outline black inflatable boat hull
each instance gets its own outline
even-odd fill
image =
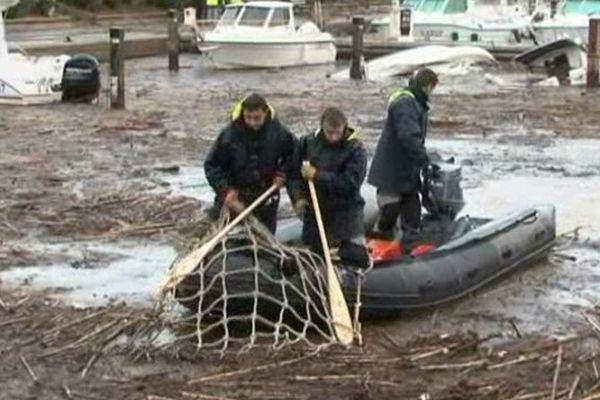
[[[553,206],[544,206],[512,213],[483,225],[469,232],[457,240],[450,242],[430,254],[400,262],[388,262],[379,264],[365,276],[362,286],[362,312],[369,315],[378,316],[397,313],[402,310],[431,306],[454,300],[471,292],[510,271],[547,254],[555,239],[555,212]],[[349,302],[354,301],[357,281],[354,274],[344,273],[343,284]]]
[[[361,285],[362,315],[377,317],[393,315],[405,310],[433,306],[454,300],[471,292],[507,273],[547,254],[554,242],[556,236],[554,207],[549,205],[529,208],[510,213],[494,220],[462,218],[452,223],[452,236],[444,240],[444,244],[429,253],[417,258],[406,256],[399,259],[377,263],[365,276]],[[352,268],[343,266],[339,268],[341,282],[347,302],[352,306],[356,298],[357,277]],[[236,272],[227,282],[228,296],[238,293],[252,293],[251,288],[242,281],[254,282],[254,274],[243,275]],[[280,241],[290,243],[299,242],[301,234],[301,221],[294,221],[280,226],[277,237]],[[228,271],[242,271],[254,262],[251,254],[239,253],[227,262]],[[281,275],[281,269],[275,260],[261,256],[261,275],[276,277]],[[191,277],[178,286],[178,296],[189,296],[197,292],[198,278]],[[280,289],[261,277],[261,292],[272,286],[274,291],[268,295],[278,298]],[[366,218],[368,224],[373,222],[376,210],[373,202],[367,201]],[[214,293],[208,293],[207,298],[216,299],[221,296],[220,286],[215,285]],[[180,301],[188,308],[197,309],[197,298],[190,302]],[[236,313],[235,307],[231,303],[228,307],[228,313]],[[212,278],[206,274],[204,287]],[[240,299],[240,307],[247,301]],[[294,282],[294,276],[287,278]],[[365,197],[371,197],[369,192]]]

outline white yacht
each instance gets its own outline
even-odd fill
[[[504,45],[531,41],[531,31],[530,18],[520,4],[513,0],[487,0],[475,2],[475,0],[405,0],[400,7],[412,9],[411,35],[414,40],[437,42],[481,43],[492,45]],[[398,16],[397,5],[393,5],[393,10],[388,22],[394,15]]]
[[[533,14],[532,19],[532,24],[536,37],[540,43],[548,43],[558,39],[571,39],[579,43],[587,43],[588,39],[589,17],[600,17],[600,0],[563,0],[558,6],[556,14],[552,15],[550,7],[546,5],[537,9]]]
[[[333,37],[329,33],[321,32],[313,22],[306,22],[297,28],[292,3],[276,1],[251,1],[244,4],[227,6],[215,29],[199,36],[198,45],[200,51],[208,56],[215,68],[227,69],[242,68],[274,68],[331,63],[335,61],[336,49]]]

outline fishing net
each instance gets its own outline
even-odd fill
[[[203,351],[229,352],[234,351],[242,352],[257,347],[267,347],[277,349],[294,344],[302,344],[310,348],[319,348],[337,342],[335,331],[330,311],[324,262],[321,257],[304,248],[282,244],[261,224],[252,216],[232,231],[198,263],[195,269],[184,276],[159,303],[157,308],[162,329],[153,329],[154,336],[150,341],[155,343],[167,327],[173,336],[160,347],[170,347],[184,344]],[[189,248],[193,250],[209,240],[229,222],[229,216],[225,214],[205,234]],[[358,312],[361,303],[357,300],[355,309],[354,334],[359,338]]]

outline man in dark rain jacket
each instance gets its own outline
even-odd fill
[[[286,182],[286,170],[294,151],[296,139],[276,117],[275,111],[262,96],[255,93],[248,96],[235,106],[232,115],[232,120],[220,134],[210,150],[204,164],[206,178],[216,194],[215,203],[210,213],[213,218],[217,217],[221,208],[225,206],[234,212],[238,212],[257,198],[275,183],[280,189]],[[272,233],[276,231],[277,213],[280,196],[278,191],[268,199],[253,213]]]
[[[418,194],[421,186],[420,172],[430,163],[425,146],[428,121],[428,100],[438,81],[437,75],[429,68],[421,68],[416,71],[410,79],[408,88],[396,91],[389,99],[386,121],[376,149],[369,173],[368,182],[377,188],[377,197],[380,213],[375,231],[387,236],[394,237],[394,229],[400,216],[401,229],[395,236],[396,240],[409,244],[417,238],[421,223],[421,202]]]
[[[310,179],[314,182],[327,236],[333,247],[339,247],[339,256],[345,261],[362,268],[368,267],[369,261],[365,246],[364,225],[364,201],[359,191],[366,175],[367,155],[364,147],[358,137],[358,132],[348,126],[346,116],[338,108],[327,108],[321,117],[321,127],[317,132],[302,137],[295,151],[290,171],[290,183],[288,188],[297,214],[303,221],[302,239],[313,251],[322,254],[322,248],[317,223],[311,206],[310,195],[306,181]]]

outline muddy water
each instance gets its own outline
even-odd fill
[[[535,332],[567,334],[583,323],[581,312],[594,306],[600,299],[600,274],[598,267],[600,256],[600,191],[600,162],[596,156],[600,140],[561,140],[550,134],[515,125],[504,127],[505,133],[484,137],[432,137],[428,147],[438,150],[444,158],[453,157],[463,165],[463,183],[467,204],[464,214],[496,216],[515,208],[541,203],[551,203],[557,207],[558,233],[584,225],[580,240],[559,250],[563,261],[543,263],[519,272],[464,299],[448,306],[403,316],[399,320],[365,324],[366,329],[386,329],[394,336],[405,336],[414,332],[447,331],[474,329],[482,334],[502,332],[510,335],[515,334],[511,319],[522,333]],[[183,70],[178,74],[169,74],[162,59],[149,59],[128,63],[128,108],[133,113],[162,115],[166,130],[190,136],[202,144],[198,157],[166,160],[182,167],[176,174],[155,172],[137,180],[152,187],[209,201],[213,198],[202,171],[203,155],[221,125],[227,121],[231,103],[250,90],[258,90],[267,94],[289,126],[298,134],[313,131],[320,108],[330,104],[341,104],[356,125],[361,126],[368,149],[371,154],[379,132],[386,96],[399,81],[369,82],[331,81],[324,76],[335,69],[329,66],[278,71],[210,72],[197,57],[187,56],[182,59]],[[26,290],[51,289],[52,294],[76,305],[97,305],[122,300],[139,304],[150,304],[152,288],[175,256],[174,250],[160,242],[80,243],[45,247],[48,252],[66,252],[67,262],[40,267],[21,267],[0,273],[0,281],[7,287],[20,287]],[[491,94],[522,85],[528,77],[508,71],[487,70],[465,75],[454,75],[442,81],[438,93]],[[97,185],[103,178],[88,179],[87,185]],[[73,192],[85,192],[85,187],[76,186]],[[79,113],[95,112],[80,107]],[[89,252],[94,253],[94,262],[89,262]],[[41,108],[43,114],[51,111]]]
[[[131,304],[150,305],[153,298],[153,289],[157,287],[165,269],[176,255],[175,250],[168,246],[149,243],[143,244],[131,242],[123,242],[118,244],[82,243],[35,246],[33,250],[51,253],[61,253],[67,261],[50,265],[11,269],[0,274],[0,280],[7,286],[35,289],[49,289],[49,296],[59,298],[77,307],[98,306],[105,305],[112,302],[125,301]]]

